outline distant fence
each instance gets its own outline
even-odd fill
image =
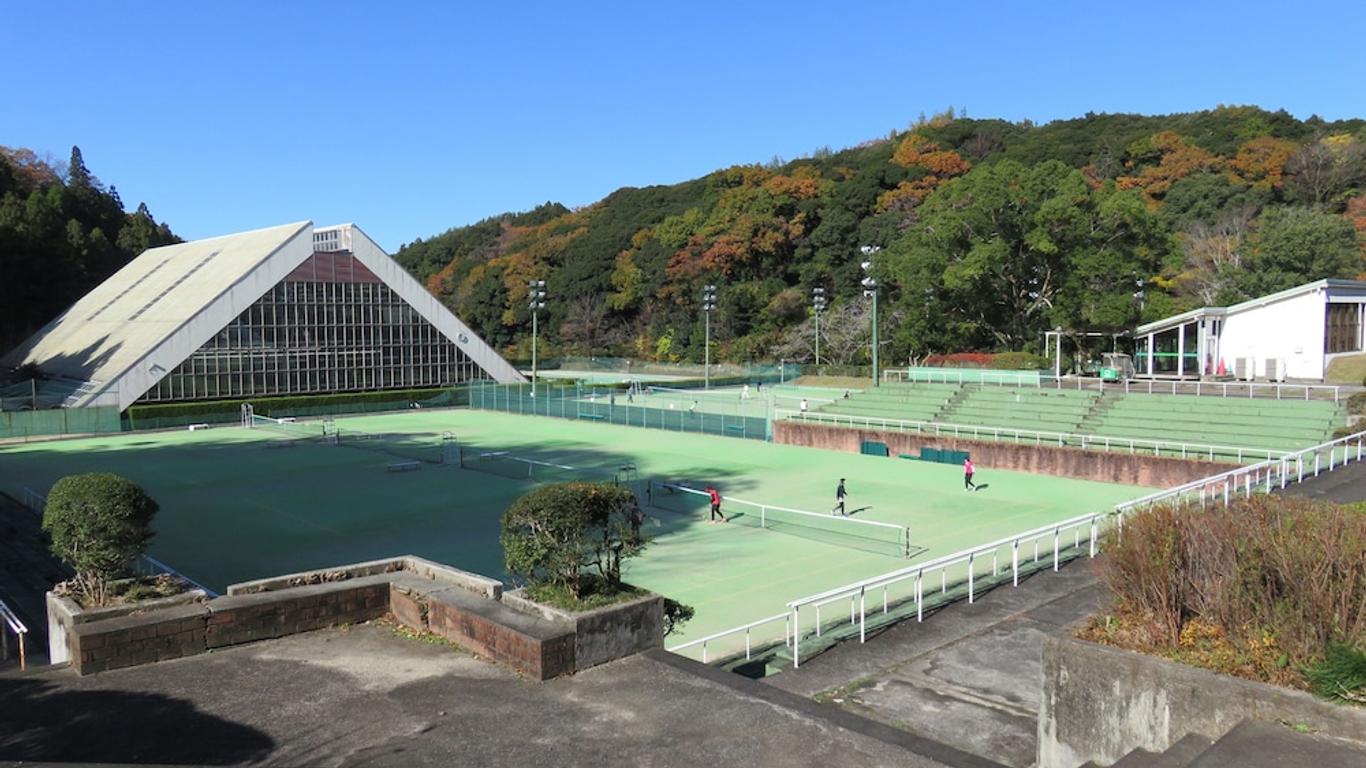
[[[910,383],[970,383],[1055,389],[1089,390],[1103,393],[1107,390],[1151,394],[1175,394],[1219,397],[1340,401],[1344,396],[1341,386],[1331,385],[1223,381],[1132,379],[1116,382],[1093,377],[1068,376],[1060,378],[1046,372],[1024,371],[996,371],[984,369],[921,368],[883,369],[883,381]]]
[[[664,408],[634,403],[626,394],[605,389],[600,391],[580,386],[570,387],[540,385],[533,391],[530,384],[475,384],[470,389],[470,405],[472,409],[496,411],[518,414],[548,416],[567,419],[750,439],[767,440],[771,438],[771,421],[765,416],[719,413],[683,408]]]
[[[25,439],[48,436],[119,432],[121,428],[119,407],[113,406],[94,406],[81,408],[57,408],[38,410],[0,412],[0,439]]]
[[[971,383],[1027,386],[1038,387],[1046,384],[1051,386],[1055,380],[1053,376],[1036,371],[912,367],[904,369],[888,369],[883,371],[884,381],[937,383]]]

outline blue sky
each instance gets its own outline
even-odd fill
[[[855,145],[953,105],[974,116],[1043,122],[1095,112],[1170,113],[1243,103],[1331,119],[1366,116],[1358,57],[1366,3],[1039,2],[1027,3],[800,2],[352,3],[342,2],[114,3],[10,0],[0,32],[0,60],[13,84],[0,99],[0,144],[27,147],[64,159],[76,143],[96,175],[116,185],[129,208],[143,200],[181,236],[192,239],[309,218],[321,224],[355,221],[388,249],[499,213],[530,208],[549,199],[579,207],[620,187],[675,183],[726,166]]]

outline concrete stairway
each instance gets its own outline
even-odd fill
[[[69,577],[70,570],[49,553],[47,535],[41,530],[39,517],[17,501],[0,493],[0,596],[26,625],[29,631],[26,643],[31,663],[46,663],[46,611],[44,594],[56,583]]]
[[[1297,766],[1312,766],[1316,768],[1358,768],[1366,764],[1366,744],[1357,743],[1299,732],[1279,724],[1250,720],[1242,722],[1215,742],[1195,734],[1187,735],[1162,753],[1155,753],[1139,749],[1131,752],[1113,764],[1110,768],[1277,768]],[[1081,768],[1095,768],[1095,763],[1088,762]]]

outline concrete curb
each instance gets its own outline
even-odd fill
[[[646,652],[644,656],[678,670],[726,687],[738,693],[786,709],[794,711],[806,717],[827,722],[833,727],[853,732],[902,749],[950,768],[1008,768],[1001,764],[955,748],[872,720],[844,710],[820,704],[810,699],[659,649]]]

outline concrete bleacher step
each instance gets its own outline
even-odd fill
[[[1262,721],[1245,720],[1181,768],[1267,768],[1283,766],[1312,766],[1316,768],[1360,768],[1366,764],[1366,744],[1297,732],[1283,725]]]
[[[1187,768],[1191,763],[1208,750],[1213,743],[1209,738],[1196,734],[1189,734],[1162,752],[1154,752],[1142,749],[1135,749],[1114,763],[1110,768]]]

